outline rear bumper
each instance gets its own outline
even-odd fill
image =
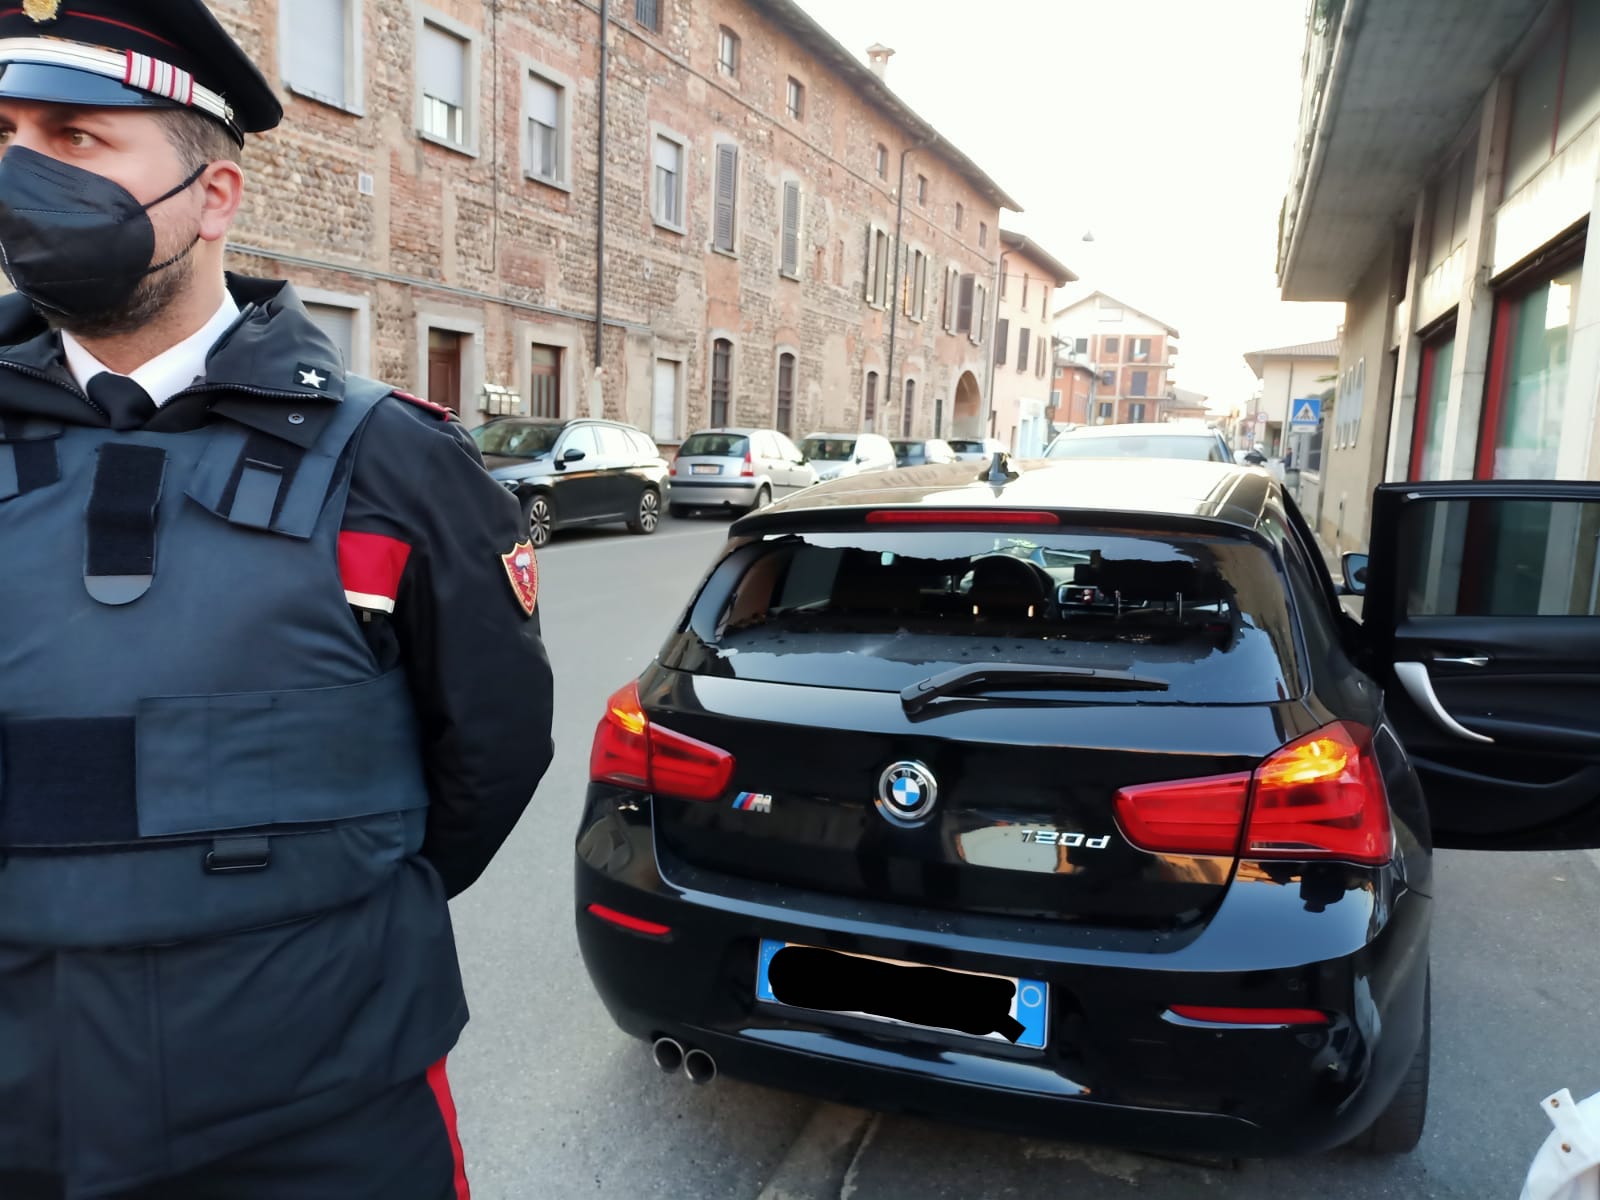
[[[1387,1104],[1414,1053],[1422,1029],[1428,914],[1427,898],[1404,890],[1363,914],[1304,901],[1293,886],[1236,883],[1205,931],[1170,951],[1104,950],[1092,938],[1031,936],[1027,924],[866,903],[711,875],[656,854],[646,803],[618,803],[595,790],[580,835],[576,876],[577,934],[589,974],[617,1025],[639,1039],[667,1035],[711,1052],[730,1075],[858,1105],[1021,1132],[1154,1149],[1251,1156],[1319,1152],[1342,1144],[1363,1131]],[[1039,1051],[762,1004],[754,996],[757,950],[763,936],[941,966],[1044,979],[1050,986],[1049,1045]],[[1278,1028],[1194,1027],[1164,1016],[1171,1004],[1314,1007],[1333,1014],[1329,1027]],[[588,913],[592,903],[671,927],[664,939],[627,932]],[[1253,893],[1245,904],[1229,904],[1238,889]]]
[[[765,482],[757,478],[741,479],[714,478],[703,480],[688,478],[670,480],[668,492],[668,502],[693,506],[718,506],[749,507],[754,504],[758,488]]]

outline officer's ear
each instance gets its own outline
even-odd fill
[[[209,164],[197,182],[203,193],[204,199],[199,235],[201,240],[210,242],[219,241],[225,238],[231,227],[242,201],[244,186],[243,172],[237,163],[227,160],[220,160]]]

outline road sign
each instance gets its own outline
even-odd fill
[[[1290,427],[1295,430],[1314,430],[1320,426],[1321,416],[1321,398],[1304,398],[1292,401]]]
[[[1269,420],[1269,413],[1264,410],[1257,412],[1255,419],[1257,424],[1265,425]]]

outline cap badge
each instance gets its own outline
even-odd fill
[[[22,0],[22,10],[24,14],[36,23],[42,24],[56,20],[59,14],[61,0]]]

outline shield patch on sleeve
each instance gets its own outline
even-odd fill
[[[538,588],[538,571],[535,553],[531,542],[521,542],[501,558],[515,596],[525,613],[531,616],[536,607]]]

